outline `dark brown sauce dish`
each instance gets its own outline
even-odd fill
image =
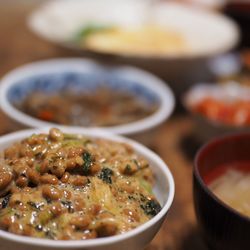
[[[205,182],[206,175],[219,166],[233,162],[250,160],[250,133],[237,134],[229,135],[217,138],[209,142],[200,149],[195,158],[193,177],[193,190],[195,210],[197,218],[201,228],[201,231],[206,241],[211,249],[222,250],[250,250],[250,218],[243,215],[227,205],[215,196],[213,192],[210,190]]]

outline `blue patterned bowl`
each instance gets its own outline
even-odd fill
[[[54,59],[50,60],[32,63],[18,68],[10,72],[2,79],[0,89],[0,104],[2,109],[8,116],[21,123],[28,126],[33,127],[55,126],[64,127],[57,124],[53,124],[33,117],[17,109],[13,104],[21,101],[29,94],[36,91],[41,91],[48,94],[62,92],[68,89],[74,92],[81,93],[91,92],[101,86],[106,86],[111,89],[118,90],[125,90],[132,93],[146,101],[149,105],[152,103],[158,103],[159,107],[156,112],[149,116],[140,120],[126,124],[119,125],[115,126],[105,127],[105,129],[113,133],[128,135],[132,135],[152,129],[159,125],[169,117],[173,110],[175,101],[172,92],[166,83],[149,73],[132,67],[109,67],[98,64],[93,61],[85,59]]]

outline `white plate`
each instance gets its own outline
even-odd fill
[[[159,2],[153,7],[149,5],[147,0],[82,0],[73,0],[69,1],[63,0],[58,0],[46,3],[33,12],[28,20],[28,24],[32,31],[44,39],[57,43],[66,47],[83,50],[85,49],[72,42],[72,37],[85,25],[91,23],[109,24],[121,26],[135,26],[150,21],[181,33],[187,43],[189,48],[187,51],[169,55],[157,56],[165,58],[202,57],[224,52],[229,50],[235,46],[239,39],[239,32],[235,23],[228,18],[218,13],[208,11],[196,8],[192,8],[186,5],[168,2]],[[147,55],[139,54],[125,54],[117,51],[116,55],[124,56],[147,57]],[[154,58],[154,55],[149,56]]]

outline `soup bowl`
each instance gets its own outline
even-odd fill
[[[136,153],[140,155],[149,161],[152,170],[155,176],[155,184],[153,188],[153,192],[161,205],[162,209],[156,216],[140,226],[125,233],[118,235],[102,238],[83,240],[53,240],[20,236],[4,231],[0,230],[0,249],[4,250],[8,249],[13,250],[31,250],[35,249],[40,250],[68,249],[95,250],[112,250],[119,249],[124,250],[129,249],[134,250],[143,249],[153,238],[160,228],[169,210],[174,198],[174,181],[170,171],[164,162],[154,153],[145,147],[135,141],[111,134],[105,131],[99,130],[93,130],[70,128],[64,128],[62,131],[66,133],[83,135],[92,138],[98,138],[112,140],[112,141],[125,143],[129,145],[134,149]],[[0,138],[0,151],[16,142],[21,140],[35,133],[48,133],[49,128],[44,128],[42,129],[33,129],[20,131],[4,136]]]
[[[234,250],[238,249],[245,250],[249,249],[250,243],[249,233],[250,231],[250,218],[238,212],[218,198],[210,189],[205,181],[206,176],[210,174],[215,168],[224,164],[229,164],[233,162],[246,161],[250,161],[250,133],[240,133],[217,138],[209,142],[204,146],[200,150],[197,154],[195,159],[193,175],[193,188],[195,211],[204,237],[211,249],[224,250]]]

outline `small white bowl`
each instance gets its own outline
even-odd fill
[[[33,249],[40,250],[68,249],[95,250],[128,250],[126,249],[135,250],[143,249],[153,238],[160,228],[166,216],[173,201],[174,195],[174,181],[171,172],[161,158],[145,147],[135,141],[111,134],[102,130],[94,130],[71,128],[66,128],[62,131],[72,134],[81,134],[93,138],[101,138],[111,140],[118,142],[123,142],[131,145],[136,152],[148,160],[154,173],[156,179],[153,191],[162,207],[161,211],[154,217],[147,222],[136,228],[130,231],[120,235],[97,239],[68,241],[57,241],[21,236],[13,234],[0,230],[0,250],[35,250]],[[1,151],[12,144],[35,133],[48,133],[49,128],[45,128],[41,129],[35,129],[25,130],[0,137],[0,151]]]
[[[183,103],[186,108],[192,115],[194,119],[195,123],[195,134],[200,141],[205,142],[212,138],[220,136],[223,134],[233,133],[240,132],[250,132],[250,126],[240,125],[232,125],[223,123],[218,121],[214,121],[208,118],[201,114],[193,112],[192,109],[193,106],[198,103],[205,98],[210,97],[214,98],[218,100],[241,100],[250,101],[250,88],[246,86],[242,86],[233,81],[221,85],[213,83],[201,83],[194,86],[185,94],[183,99]]]
[[[142,70],[132,67],[110,67],[99,64],[91,60],[71,58],[72,59],[53,59],[33,63],[22,66],[10,72],[1,80],[0,91],[0,105],[2,109],[8,116],[21,123],[30,127],[40,127],[51,126],[64,127],[59,124],[53,124],[33,117],[17,109],[12,103],[18,101],[34,91],[38,90],[48,92],[53,92],[62,90],[70,82],[69,77],[71,77],[70,87],[81,90],[97,88],[100,83],[102,87],[106,85],[110,88],[125,90],[145,99],[148,102],[155,101],[159,104],[159,108],[151,115],[145,118],[129,123],[115,126],[105,127],[101,127],[112,133],[127,135],[133,135],[153,129],[165,121],[171,114],[174,108],[175,101],[173,93],[166,83],[155,76]]]

